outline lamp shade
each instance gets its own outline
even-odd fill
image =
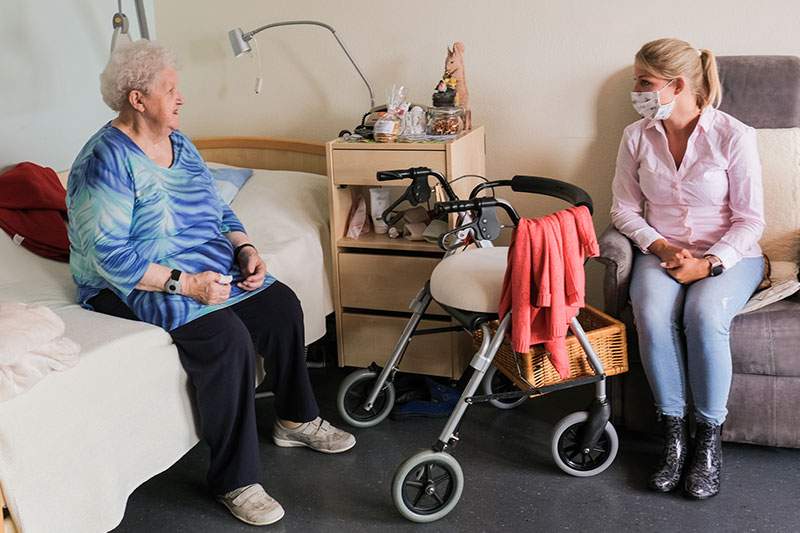
[[[228,34],[233,52],[236,58],[246,52],[250,52],[251,48],[244,38],[243,32],[241,28],[237,28],[230,30]]]

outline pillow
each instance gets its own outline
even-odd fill
[[[766,226],[760,244],[765,254],[774,262],[786,261],[794,263],[800,262],[800,128],[787,128],[783,129],[757,129],[758,148],[763,170],[764,209]]]
[[[215,186],[225,202],[229,205],[253,173],[252,169],[229,167],[209,167],[215,182]]]
[[[776,261],[771,263],[771,271],[770,276],[771,286],[763,290],[756,292],[738,314],[743,314],[751,312],[791,296],[800,290],[800,280],[798,280],[798,275],[800,268],[796,263],[789,261]]]

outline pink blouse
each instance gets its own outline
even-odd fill
[[[744,257],[757,257],[762,253],[758,243],[764,228],[762,177],[755,130],[722,111],[709,107],[702,112],[696,127],[690,136],[682,163],[678,169],[668,148],[667,136],[661,121],[642,119],[625,128],[617,157],[616,171],[612,186],[613,196],[611,215],[614,226],[634,242],[644,252],[656,239],[665,238],[669,243],[689,249],[696,258],[710,253],[720,258],[727,269]]]

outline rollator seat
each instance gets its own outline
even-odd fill
[[[487,248],[474,248],[450,256],[444,259],[435,267],[430,280],[431,295],[435,301],[448,307],[476,313],[497,313],[507,264],[508,247],[489,247]]]

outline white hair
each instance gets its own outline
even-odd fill
[[[158,75],[166,68],[176,68],[176,62],[172,53],[160,44],[144,39],[129,43],[122,44],[115,49],[100,77],[102,99],[113,111],[120,112],[126,104],[130,91],[137,90],[146,94],[151,90]]]

